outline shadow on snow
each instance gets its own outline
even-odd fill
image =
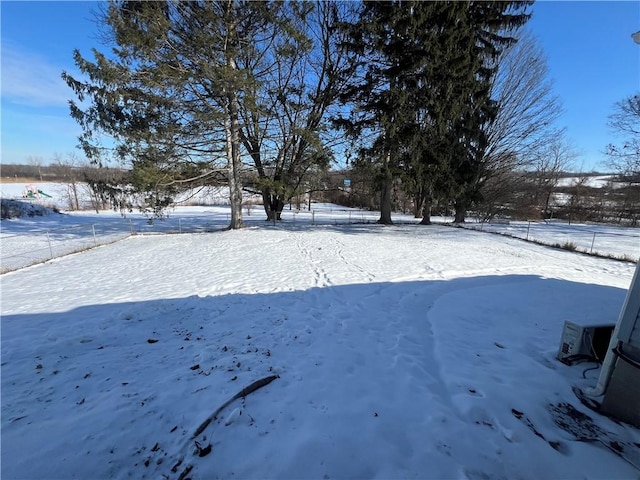
[[[502,376],[514,403],[523,392],[518,390],[516,380],[532,374],[566,377],[565,400],[570,401],[570,369],[553,360],[565,319],[615,322],[625,294],[623,289],[529,276],[510,275],[431,281],[345,285],[297,291],[181,298],[84,306],[62,312],[2,316],[2,473],[9,478],[36,476],[52,472],[58,477],[110,477],[139,465],[156,441],[169,450],[177,446],[177,437],[190,434],[219,404],[256,379],[276,373],[281,378],[252,397],[252,403],[274,413],[275,424],[270,435],[271,441],[285,440],[292,430],[284,428],[286,412],[310,411],[300,422],[300,433],[318,428],[340,432],[340,422],[353,421],[354,436],[367,431],[356,412],[367,411],[367,419],[379,413],[382,423],[412,412],[419,417],[425,404],[435,411],[449,412],[456,385],[481,390],[490,399],[492,383],[478,384],[478,358],[482,358],[493,375]],[[269,472],[270,464],[258,464],[247,455],[244,473]],[[308,406],[334,411],[336,421],[325,418],[313,420],[319,413]],[[39,458],[48,451],[56,462],[44,468]],[[287,475],[317,476],[320,472],[287,470]],[[388,452],[371,452],[382,463]],[[366,472],[355,470],[344,474],[358,476]],[[388,429],[405,427],[389,423]],[[256,423],[264,420],[255,413]]]

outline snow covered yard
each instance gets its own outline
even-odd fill
[[[548,245],[571,246],[578,251],[635,260],[640,259],[640,228],[600,224],[569,224],[557,221],[536,222],[513,221],[505,224],[495,223],[484,223],[479,225],[472,223],[466,224],[466,228],[472,228],[487,232],[491,232],[542,243]]]
[[[111,243],[134,234],[195,233],[219,231],[227,228],[230,220],[230,208],[226,206],[178,206],[166,210],[163,219],[151,218],[136,210],[122,214],[116,211],[104,210],[98,212],[85,210],[57,213],[50,209],[21,200],[6,200],[12,203],[17,216],[2,220],[0,227],[0,273],[11,271],[99,245]],[[283,224],[325,225],[377,223],[379,212],[313,202],[312,210],[287,208],[282,213]],[[245,225],[250,226],[265,226],[263,206],[248,205],[243,208]],[[413,216],[394,212],[392,217],[395,222],[406,223],[417,223]],[[33,208],[40,208],[41,215],[31,214]]]
[[[633,264],[578,255],[507,238],[440,226],[327,225],[313,228],[289,224],[286,229],[255,225],[244,230],[182,235],[138,236],[2,276],[2,478],[296,478],[465,478],[470,479],[639,478],[639,471],[598,441],[580,441],[554,423],[553,412],[570,405],[593,418],[593,423],[631,451],[640,441],[639,430],[606,419],[583,407],[571,391],[572,385],[594,385],[598,371],[583,372],[588,365],[568,367],[555,360],[564,319],[615,322],[633,273]],[[192,439],[194,432],[216,409],[254,381],[279,376],[269,384],[230,403],[203,432]]]

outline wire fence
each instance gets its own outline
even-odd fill
[[[66,255],[121,240],[133,235],[200,233],[222,230],[229,225],[230,215],[229,211],[207,212],[185,216],[171,216],[161,219],[106,217],[97,222],[57,228],[30,226],[20,233],[0,234],[0,273],[8,272]],[[556,222],[516,222],[465,224],[465,228],[500,234],[538,243],[604,256],[634,261],[640,260],[640,229],[586,225],[569,225]],[[316,210],[286,210],[282,212],[282,222],[265,222],[263,212],[245,212],[244,221],[247,226],[275,226],[298,225],[318,226],[377,223],[379,212],[342,208],[321,208]],[[397,223],[416,223],[411,216],[397,214],[392,219]]]
[[[132,235],[199,233],[218,231],[227,228],[230,222],[230,211],[225,208],[218,211],[178,216],[172,213],[165,217],[151,219],[140,216],[133,216],[128,218],[116,217],[104,217],[95,222],[55,228],[30,224],[18,233],[14,233],[18,227],[12,225],[12,233],[0,234],[0,274],[47,261],[59,257],[78,252],[124,239]],[[344,208],[331,207],[308,210],[285,209],[282,213],[282,221],[274,222],[265,221],[264,212],[259,209],[250,208],[243,212],[245,224],[249,226],[270,226],[303,225],[316,226],[346,224],[375,223],[380,215],[376,212]]]
[[[506,222],[468,224],[463,227],[491,233],[496,233],[537,243],[598,255],[636,261],[640,258],[640,228],[599,225],[579,224],[568,224],[555,221],[545,222],[530,221],[524,222]]]
[[[380,216],[379,212],[354,209],[329,208],[318,210],[296,210],[287,212],[283,212],[283,220],[289,220],[294,223],[306,223],[312,225],[326,225],[349,224],[363,224],[376,223]]]
[[[204,216],[174,217],[164,219],[126,218],[105,218],[103,221],[55,228],[37,227],[30,227],[24,231],[16,234],[1,234],[0,239],[0,273],[4,273],[47,261],[59,257],[122,240],[133,235],[187,233],[195,233],[219,230],[228,224],[229,216],[219,216]]]
[[[3,273],[39,263],[55,258],[113,242],[123,239],[131,235],[131,231],[108,228],[100,224],[89,224],[33,232],[29,234],[3,235],[0,239],[2,247],[0,258],[0,271]]]

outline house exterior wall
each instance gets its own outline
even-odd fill
[[[640,261],[627,294],[610,346],[600,378],[608,379],[601,408],[604,413],[631,424],[640,428],[640,366]]]
[[[636,347],[640,348],[640,310],[638,310],[635,321],[634,328],[631,335],[630,341],[629,343],[635,347]],[[640,295],[640,292],[638,292],[638,295]]]
[[[640,387],[640,369],[619,357],[615,364],[601,407],[601,411],[611,416],[640,428]],[[625,355],[640,361],[640,350],[627,345],[625,351]]]

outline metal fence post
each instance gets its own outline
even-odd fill
[[[94,242],[94,246],[97,246],[98,243],[97,242],[95,227],[95,224],[91,224],[92,231]]]
[[[596,232],[594,232],[593,235],[593,237],[591,245],[590,253],[593,253],[593,250],[596,236]]]
[[[49,231],[47,231],[46,234],[49,248],[50,252],[50,258],[53,259],[53,252],[50,237]]]
[[[181,218],[178,218],[179,228],[179,233],[182,233],[181,222]]]
[[[529,236],[531,221],[529,221],[528,224],[526,236],[526,240],[528,241],[529,240]]]
[[[312,225],[315,225],[315,210],[312,210]]]

